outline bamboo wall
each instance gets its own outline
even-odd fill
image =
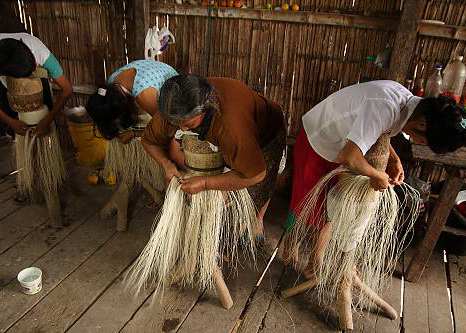
[[[149,24],[161,27],[167,25],[176,37],[176,44],[170,46],[161,58],[181,72],[189,72],[213,76],[226,76],[240,79],[261,93],[279,102],[284,108],[289,124],[289,137],[295,137],[300,126],[301,115],[335,90],[362,81],[386,78],[387,70],[378,68],[365,58],[375,55],[385,47],[393,45],[396,33],[391,31],[338,26],[232,18],[211,18],[211,40],[209,48],[206,40],[207,18],[198,16],[166,15],[151,11]],[[95,0],[59,1],[31,0],[9,1],[0,1],[6,7],[12,7],[21,14],[29,31],[40,38],[58,58],[73,85],[100,85],[117,68],[135,58],[135,18],[142,20],[141,13],[134,13],[135,0]],[[409,77],[415,80],[428,77],[437,63],[446,64],[453,53],[465,53],[465,41],[419,35],[412,58]],[[345,13],[370,17],[396,17],[399,13],[402,0],[329,0],[298,0],[302,10]],[[464,25],[466,21],[466,1],[450,0],[428,0],[423,19],[440,20],[452,25]],[[87,97],[77,94],[71,101],[70,105],[84,104]],[[249,7],[265,4],[266,0],[244,0],[245,4]],[[152,0],[150,4],[173,3],[173,0]],[[273,6],[279,5],[282,1],[272,0]]]
[[[210,62],[207,75],[232,77],[241,80],[259,92],[280,103],[284,109],[289,123],[289,136],[294,137],[299,129],[301,115],[328,95],[342,87],[362,81],[382,78],[387,75],[387,70],[381,70],[365,59],[369,56],[375,56],[380,50],[394,43],[395,32],[317,25],[306,25],[293,23],[234,19],[211,18],[211,31]],[[202,17],[151,14],[151,23],[161,26],[167,25],[177,39],[175,44],[162,56],[162,60],[170,64],[182,72],[188,72],[206,75],[206,18]]]
[[[442,64],[444,68],[454,54],[466,55],[466,42],[452,39],[424,36],[419,36],[416,44],[415,51],[411,58],[410,78],[413,78],[413,84],[422,77],[425,82],[434,70],[436,64]],[[451,0],[447,1],[443,0],[429,0],[425,8],[423,18],[426,20],[435,20],[445,22],[446,25],[462,26],[466,26],[466,1]],[[463,93],[466,93],[466,86]]]
[[[70,80],[73,85],[99,85],[104,83],[106,78],[115,70],[133,59],[134,43],[134,20],[133,1],[115,0],[110,1],[88,0],[48,1],[22,0],[20,1],[5,1],[22,19],[28,31],[43,41],[44,43],[58,59],[64,70],[65,74]],[[83,104],[88,97],[78,95],[71,99],[69,105]]]
[[[198,16],[168,15],[151,11],[150,25],[168,26],[176,38],[176,44],[171,46],[161,59],[181,71],[213,76],[225,76],[240,79],[261,93],[280,103],[284,108],[289,124],[288,137],[295,137],[300,127],[300,119],[303,114],[335,90],[362,81],[387,78],[388,70],[376,68],[366,57],[373,56],[386,47],[393,45],[396,32],[350,27],[280,22],[245,19],[211,18],[211,38],[210,49],[206,40],[208,18]],[[427,79],[438,62],[445,66],[454,53],[464,54],[466,42],[458,40],[419,35],[413,55],[406,55],[411,58],[409,78],[413,79],[413,84],[420,78]],[[387,17],[399,14],[400,1],[328,1],[308,0],[300,2],[301,8],[315,11],[348,13],[366,16]],[[450,25],[464,25],[466,18],[466,1],[443,1],[435,0],[427,2],[423,17],[427,20],[441,20]],[[249,6],[263,4],[266,0],[248,0],[243,2]],[[152,0],[151,3],[164,3],[165,1]],[[274,6],[281,3],[275,0]]]
[[[168,26],[177,39],[160,58],[180,71],[212,76],[224,76],[240,79],[261,93],[280,103],[283,107],[289,124],[288,133],[290,138],[295,137],[300,127],[300,119],[303,114],[335,90],[362,81],[387,78],[387,70],[375,67],[366,57],[375,55],[387,46],[393,46],[396,33],[392,28],[373,28],[274,21],[257,19],[223,18],[211,17],[210,45],[206,39],[208,19],[204,16],[164,14],[151,9],[150,14],[150,25]],[[14,1],[0,0],[0,8],[13,9],[23,17],[27,28],[47,45],[58,58],[73,85],[101,85],[114,70],[135,58],[136,50],[135,32],[137,20],[143,20],[143,13],[135,12],[135,0],[78,0],[74,1],[26,0]],[[413,82],[423,77],[426,81],[437,62],[446,65],[453,54],[465,54],[466,41],[419,34],[413,54],[406,54],[411,60],[408,76]],[[295,0],[304,11],[347,14],[393,20],[399,17],[402,0]],[[424,20],[438,20],[452,26],[466,26],[466,0],[428,0],[423,15]],[[281,0],[242,0],[249,8],[271,2],[274,7],[281,4]],[[75,94],[68,105],[72,106],[85,104],[87,96]],[[151,0],[150,5],[173,4],[174,0]],[[432,177],[437,179],[442,176],[442,169],[435,170]],[[420,170],[419,164],[415,169]]]

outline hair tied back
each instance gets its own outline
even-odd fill
[[[98,95],[102,96],[106,96],[106,94],[107,90],[103,88],[98,88],[98,89],[97,91]]]
[[[461,118],[461,121],[458,122],[455,127],[456,127],[456,129],[460,132],[464,131],[466,128],[466,120],[465,118]]]

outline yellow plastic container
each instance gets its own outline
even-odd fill
[[[96,137],[94,134],[94,130],[93,123],[79,123],[68,121],[68,126],[75,150],[77,163],[80,165],[89,167],[102,166],[104,162],[107,143],[106,139]]]

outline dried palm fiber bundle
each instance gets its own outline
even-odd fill
[[[17,172],[17,182],[18,190],[32,201],[36,199],[34,195],[36,191],[43,193],[53,223],[57,224],[61,223],[60,208],[58,197],[58,190],[67,177],[57,132],[54,124],[52,124],[50,132],[42,137],[32,136],[29,128],[25,136],[17,135],[15,145],[15,159]],[[40,78],[33,77],[23,78],[17,78],[7,77],[8,100],[11,107],[18,115],[19,120],[25,122],[30,128],[35,126],[48,114],[49,110],[43,103],[43,90]]]
[[[214,273],[222,264],[223,259],[227,258],[229,264],[236,268],[239,247],[244,247],[249,258],[255,261],[254,228],[256,220],[256,211],[253,202],[246,189],[235,191],[206,190],[190,196],[181,191],[181,186],[177,179],[173,178],[167,189],[164,204],[154,222],[151,238],[139,257],[132,266],[127,277],[128,285],[134,287],[138,292],[145,287],[154,287],[156,292],[162,292],[170,284],[178,283],[182,286],[197,286],[201,289],[214,287],[215,282]],[[224,169],[221,152],[214,152],[208,142],[198,140],[196,135],[185,135],[182,142],[187,172],[182,177],[187,178],[200,175],[214,175],[222,173]]]
[[[387,279],[393,271],[400,255],[404,249],[405,241],[419,213],[419,207],[415,205],[406,205],[409,199],[419,202],[419,193],[407,184],[400,185],[405,197],[399,198],[392,187],[382,192],[374,191],[370,185],[368,177],[355,174],[344,168],[339,168],[326,175],[303,200],[300,207],[300,212],[291,231],[291,248],[296,249],[301,246],[311,248],[307,253],[314,253],[319,230],[308,225],[308,217],[318,211],[320,227],[330,220],[332,227],[330,236],[321,261],[316,263],[315,271],[317,282],[317,293],[320,305],[329,305],[338,298],[343,281],[353,280],[353,272],[357,274],[362,282],[377,294],[385,285]],[[379,170],[385,171],[388,162],[390,137],[384,133],[365,156],[370,165]],[[364,305],[371,306],[373,300],[366,297],[362,292],[352,296],[352,308],[360,308]],[[325,193],[326,200],[317,208],[318,198]],[[337,178],[337,183],[329,189],[331,182]],[[404,208],[408,208],[408,213],[401,217]]]
[[[104,177],[114,176],[119,183],[118,189],[107,205],[102,209],[102,217],[107,218],[116,210],[118,213],[118,218],[117,231],[125,231],[127,227],[127,208],[130,194],[136,185],[141,185],[151,196],[155,203],[160,203],[163,198],[162,193],[165,188],[165,178],[163,170],[155,160],[151,158],[142,145],[140,137],[136,137],[127,144],[123,144],[116,138],[109,141],[107,147],[104,165]],[[149,114],[147,113],[135,103],[134,116],[136,124],[133,130],[144,130],[151,118]]]

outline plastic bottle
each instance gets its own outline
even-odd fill
[[[461,96],[466,77],[466,67],[462,61],[464,56],[460,56],[456,55],[453,59],[446,67],[444,71],[443,88],[443,94],[446,96],[451,97],[455,99],[459,104]]]
[[[427,97],[437,97],[442,93],[442,89],[443,81],[441,72],[442,70],[442,65],[438,64],[435,69],[434,73],[430,76],[427,82],[424,96]]]

